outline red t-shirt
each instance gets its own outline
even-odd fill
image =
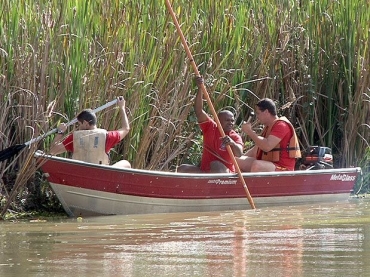
[[[106,153],[109,153],[110,149],[120,142],[120,135],[118,131],[109,131],[107,132],[106,141],[106,145],[105,149]],[[74,150],[73,145],[73,133],[72,133],[66,137],[63,142],[62,142],[68,152],[72,152],[72,154]]]
[[[293,132],[289,125],[285,122],[281,120],[278,120],[273,126],[271,130],[270,135],[272,135],[281,139],[280,144],[280,148],[285,148],[289,147],[289,142],[292,136],[293,136]],[[280,152],[280,159],[278,162],[274,162],[275,165],[283,167],[289,170],[294,170],[296,159],[294,158],[290,158],[289,156],[289,152],[284,150]]]
[[[217,160],[222,162],[231,172],[235,172],[235,169],[232,158],[230,156],[225,146],[222,145],[221,134],[218,129],[217,124],[214,120],[209,117],[208,116],[208,120],[199,124],[203,134],[203,150],[201,163],[200,168],[202,171],[209,172],[210,168],[210,163]],[[243,145],[242,137],[232,129],[229,133],[224,133],[231,138],[238,144]],[[210,151],[214,152],[224,160],[228,162],[226,163],[221,160],[210,152]]]

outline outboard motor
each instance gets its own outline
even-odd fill
[[[333,159],[332,152],[331,148],[327,147],[315,146],[311,146],[303,153],[299,169],[304,170],[305,170],[328,169],[333,168]]]

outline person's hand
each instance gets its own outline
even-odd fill
[[[253,132],[252,128],[252,124],[248,121],[249,122],[243,121],[241,128],[243,132],[247,134],[247,135],[251,133],[252,132]]]
[[[195,82],[198,87],[202,86],[200,85],[204,83],[204,80],[202,76],[196,76],[195,78]]]
[[[61,134],[65,133],[67,129],[67,125],[64,123],[62,123],[58,125],[57,129],[57,133]]]
[[[117,99],[117,104],[121,109],[125,109],[125,100],[123,96],[119,96]]]
[[[226,145],[230,145],[234,143],[234,141],[227,135],[225,136],[222,138],[221,137],[222,143],[222,144]]]

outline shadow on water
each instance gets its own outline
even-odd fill
[[[0,276],[117,276],[203,276],[369,276],[370,270],[368,259],[370,255],[370,212],[368,199],[357,199],[349,202],[310,206],[279,207],[227,212],[199,213],[157,214],[127,216],[111,216],[71,219],[47,222],[4,222],[0,223],[1,233]]]

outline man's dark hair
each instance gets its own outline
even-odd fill
[[[256,105],[261,111],[265,111],[267,109],[270,114],[274,116],[276,116],[277,115],[276,106],[272,99],[266,98],[264,98],[260,100]]]
[[[77,116],[77,120],[80,122],[86,121],[92,126],[97,124],[97,119],[95,114],[92,109],[83,109]]]

